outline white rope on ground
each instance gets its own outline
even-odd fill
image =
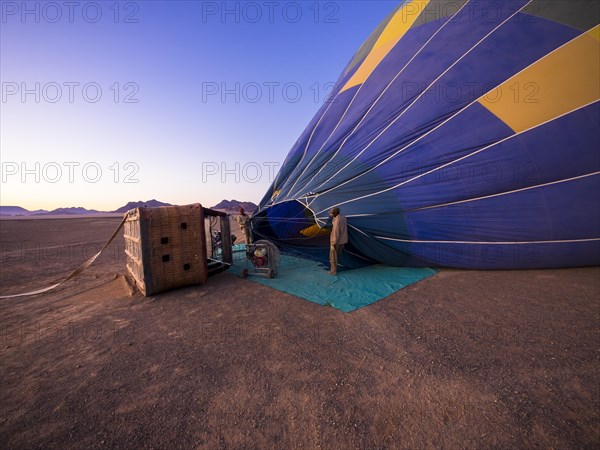
[[[112,235],[99,252],[87,260],[78,267],[63,280],[51,286],[33,291],[19,294],[0,296],[0,299],[4,299],[28,296],[36,295],[50,291],[54,289],[77,276],[92,265],[95,261],[115,238],[120,230],[123,226],[127,217],[126,213],[119,225]]]

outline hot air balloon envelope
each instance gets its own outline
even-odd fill
[[[332,93],[290,151],[276,179],[259,206],[253,220],[256,237],[274,240],[282,249],[326,260],[329,247],[326,224],[329,209],[337,205],[348,219],[350,242],[340,261],[346,268],[376,262],[398,265],[495,269],[568,267],[600,264],[600,72],[600,33],[597,3],[582,1],[477,1],[403,1],[382,23],[345,68]]]

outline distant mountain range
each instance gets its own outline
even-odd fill
[[[224,200],[209,209],[225,211],[229,212],[233,211],[238,212],[240,207],[244,209],[247,213],[252,213],[257,209],[257,205],[251,202],[242,202],[235,200],[227,201],[229,200]]]
[[[0,215],[29,215],[33,212],[18,206],[0,206]]]
[[[112,212],[119,213],[124,213],[132,209],[142,207],[153,207],[170,206],[174,206],[170,204],[158,201],[158,200],[153,199],[145,202],[141,201],[134,202],[130,202],[114,211]]]
[[[153,199],[143,202],[145,201],[130,202],[114,211],[100,211],[92,209],[87,209],[83,207],[73,207],[59,208],[52,210],[28,210],[19,206],[0,206],[0,216],[33,216],[56,215],[89,215],[96,214],[119,213],[123,213],[134,208],[148,206],[146,207],[172,206],[168,203],[161,202]]]
[[[45,210],[33,210],[31,211],[18,206],[0,206],[0,216],[26,216],[49,215],[70,215],[91,214],[95,214],[101,212],[96,210],[88,210],[85,208],[79,207],[59,208],[51,211]]]
[[[19,206],[0,206],[0,216],[34,216],[57,215],[85,215],[115,213],[124,213],[131,209],[139,207],[150,207],[171,206],[173,205],[153,199],[146,201],[129,202],[125,205],[113,211],[100,211],[92,209],[91,210],[81,207],[76,207],[58,208],[50,211],[46,210],[28,210]],[[258,206],[251,202],[242,202],[235,200],[230,201],[224,200],[211,208],[224,211],[238,211],[241,206],[249,213],[252,213]]]

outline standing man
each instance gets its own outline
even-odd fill
[[[342,252],[345,244],[348,242],[347,225],[346,217],[341,214],[338,207],[331,208],[330,215],[333,218],[332,223],[332,231],[330,237],[330,275],[337,275],[337,271],[338,259]]]
[[[252,238],[250,230],[250,223],[249,225],[250,218],[245,212],[244,208],[239,208],[239,215],[236,219],[240,226],[243,233],[245,237],[245,242],[247,245],[252,244]]]

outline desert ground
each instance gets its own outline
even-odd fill
[[[368,307],[347,314],[302,300],[228,273],[217,275],[204,284],[144,299],[126,276],[122,237],[118,237],[95,264],[77,278],[47,294],[0,300],[0,441],[3,449],[40,448],[182,448],[339,449],[596,448],[600,445],[600,382],[599,378],[600,268],[522,271],[473,271],[445,270]],[[0,295],[18,293],[51,285],[97,251],[119,223],[119,218],[0,220],[1,259]]]

